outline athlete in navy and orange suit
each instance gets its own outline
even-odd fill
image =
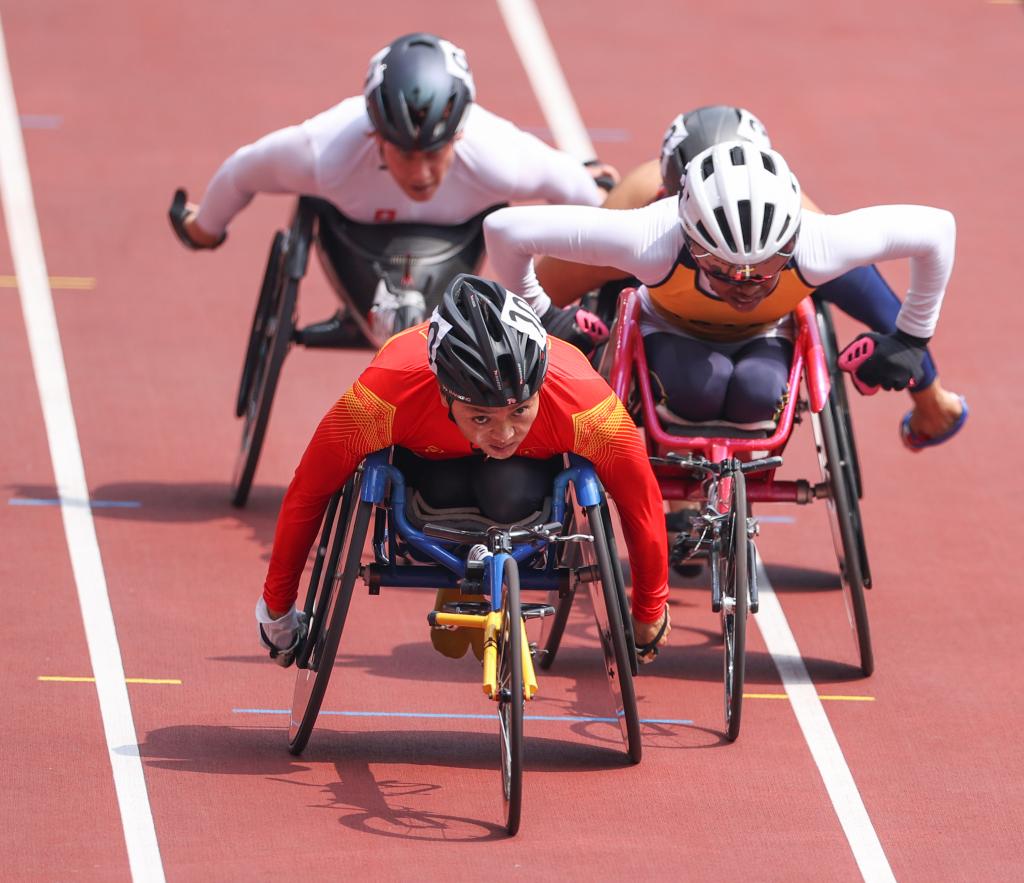
[[[342,486],[367,454],[395,445],[420,458],[437,461],[466,458],[465,475],[499,461],[522,460],[529,469],[570,451],[590,460],[620,514],[629,554],[633,584],[632,607],[638,646],[665,639],[668,633],[666,536],[661,494],[636,427],[616,396],[577,348],[548,336],[522,299],[481,278],[462,274],[454,279],[430,321],[394,336],[382,347],[373,361],[323,418],[302,458],[282,504],[267,578],[257,612],[264,641],[283,651],[297,634],[296,597],[302,572],[331,496]]]

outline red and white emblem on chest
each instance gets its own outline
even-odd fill
[[[374,214],[374,223],[389,223],[394,221],[396,217],[396,211],[393,209],[377,209]]]

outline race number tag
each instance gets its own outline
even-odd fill
[[[503,306],[501,317],[503,323],[514,328],[531,339],[543,350],[546,340],[546,333],[537,315],[523,298],[516,294],[508,293]]]
[[[428,363],[433,373],[437,375],[436,360],[437,348],[442,340],[453,328],[452,324],[442,317],[439,312],[439,308],[435,308],[431,315],[428,331]]]

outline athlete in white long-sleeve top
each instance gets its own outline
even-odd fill
[[[259,193],[291,193],[318,197],[331,203],[349,220],[364,224],[414,222],[455,227],[493,207],[518,200],[598,206],[605,196],[594,180],[602,174],[616,177],[615,170],[595,163],[589,167],[474,103],[476,89],[463,51],[447,41],[425,33],[402,36],[372,58],[362,96],[352,97],[301,124],[275,131],[233,153],[213,176],[200,206],[187,205],[183,226],[189,245],[214,249],[224,241],[229,223]],[[550,331],[580,345],[592,336],[579,328],[594,329],[590,314],[554,309],[547,320]]]
[[[903,390],[920,370],[925,344],[933,334],[954,257],[955,223],[949,211],[912,205],[876,206],[833,216],[801,212],[800,187],[779,153],[737,140],[709,148],[689,163],[681,194],[635,210],[621,211],[579,207],[524,207],[501,210],[488,217],[483,228],[494,273],[507,288],[520,293],[540,312],[550,301],[534,274],[533,256],[548,255],[578,263],[615,267],[641,280],[642,328],[650,370],[661,387],[662,404],[674,415],[690,421],[724,420],[753,428],[772,419],[785,393],[792,350],[787,318],[798,301],[820,285],[856,267],[890,259],[910,258],[910,285],[892,334],[873,334],[876,352],[856,372],[865,383]]]

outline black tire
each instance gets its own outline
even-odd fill
[[[576,588],[575,582],[571,581],[568,590],[564,596],[549,592],[548,599],[549,603],[556,608],[553,617],[543,619],[540,643],[542,649],[538,656],[538,665],[543,670],[549,670],[552,666],[558,651],[574,603]],[[559,554],[559,566],[570,570],[579,567],[581,563],[578,544],[563,545],[556,553],[557,546],[552,548],[552,553]],[[573,523],[574,516],[571,507],[567,507],[562,526],[563,535],[574,532]]]
[[[828,506],[830,524],[848,616],[858,650],[863,676],[870,676],[875,670],[865,595],[865,583],[861,567],[865,548],[859,512],[848,471],[844,469],[839,440],[840,428],[831,395],[822,412],[814,417],[816,444],[823,478],[829,489]]]
[[[307,638],[297,657],[299,667],[296,677],[289,726],[289,752],[297,755],[303,751],[315,725],[330,678],[360,567],[362,554],[373,506],[358,499],[360,483],[357,479],[345,486],[340,503],[329,508],[328,515],[339,510],[339,516],[332,524],[326,517],[323,535],[305,607],[312,612]],[[330,555],[322,569],[323,550],[330,547]],[[339,579],[337,574],[339,562],[343,566]]]
[[[616,593],[619,601],[620,617],[626,637],[627,654],[631,663],[630,668],[633,676],[637,677],[639,665],[634,649],[635,645],[630,607],[610,513],[609,506],[605,503],[602,507],[602,517],[605,535],[608,541],[611,562],[616,584]],[[546,620],[542,638],[543,648],[539,656],[539,667],[544,670],[550,669],[556,656],[575,599],[575,586],[565,595],[551,600],[557,611],[550,620]],[[578,566],[578,559],[575,565],[570,558],[566,566]],[[571,522],[566,522],[567,533],[569,527]]]
[[[723,551],[724,578],[722,582],[722,604],[720,612],[723,636],[725,714],[727,739],[734,742],[740,731],[745,672],[745,650],[750,581],[749,563],[750,559],[747,519],[748,515],[744,474],[737,471],[732,476],[729,507],[730,515]]]
[[[260,455],[282,365],[291,343],[294,329],[294,317],[299,283],[282,273],[279,277],[270,311],[271,319],[264,325],[256,343],[257,350],[253,364],[251,378],[247,379],[248,399],[244,413],[243,431],[232,484],[233,488],[232,505],[242,507],[246,504]]]
[[[831,387],[834,392],[836,414],[840,419],[842,434],[840,438],[844,462],[851,471],[851,476],[858,500],[863,498],[863,485],[849,405],[846,373],[838,368],[838,356],[839,350],[831,311],[828,302],[815,302],[819,334],[825,354],[830,374]]]
[[[838,350],[830,308],[826,302],[817,304],[818,327],[830,372],[834,421],[838,449],[843,470],[846,474],[848,486],[853,489],[849,495],[849,507],[856,537],[861,579],[865,589],[871,589],[872,579],[859,502],[863,497],[863,485],[849,406],[846,372],[839,370],[837,362]]]
[[[283,266],[282,259],[286,234],[279,230],[273,238],[251,328],[236,402],[235,415],[239,418],[244,416],[248,406],[253,377],[256,372],[260,345],[264,335],[264,330],[271,319],[275,292],[279,284],[279,279]]]
[[[549,670],[553,664],[571,612],[575,595],[574,586],[564,596],[552,598],[555,614],[549,619],[545,617],[542,642],[544,646],[539,654],[539,667],[544,670]]]
[[[601,583],[601,598],[597,597],[593,582],[589,583],[594,611],[605,661],[605,668],[616,704],[616,712],[629,758],[634,763],[639,763],[642,758],[641,730],[633,674],[636,664],[634,644],[627,642],[627,633],[623,620],[621,595],[623,595],[621,570],[606,531],[606,514],[604,505],[585,508],[589,533],[594,536],[593,547]]]
[[[605,536],[607,540],[616,586],[616,591],[619,603],[620,615],[626,639],[626,647],[630,649],[629,655],[631,662],[631,670],[634,677],[638,675],[639,663],[635,651],[635,642],[630,604],[625,585],[625,581],[616,542],[614,528],[612,523],[610,507],[606,502],[602,507],[602,515]]]
[[[523,691],[522,622],[518,571],[515,561],[507,557],[503,566],[502,625],[497,648],[497,669],[499,693],[498,709],[503,801],[505,810],[506,828],[509,835],[515,835],[519,829],[522,804],[524,695]]]
[[[424,321],[426,317],[422,309],[412,306],[405,306],[397,308],[395,315],[393,334],[397,334]]]

